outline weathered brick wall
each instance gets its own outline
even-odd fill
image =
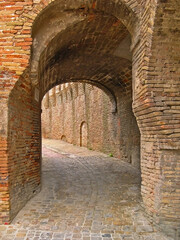
[[[30,198],[40,189],[40,137],[40,106],[34,99],[30,82],[28,70],[16,83],[15,74],[10,74],[7,72],[2,72],[1,77],[6,79],[6,83],[2,85],[6,91],[1,91],[5,94],[1,96],[1,116],[2,120],[1,129],[1,142],[0,146],[1,150],[0,161],[1,159],[0,170],[0,179],[1,191],[0,196],[1,206],[0,221],[4,223],[9,223]],[[10,89],[11,93],[7,96]]]
[[[8,165],[8,169],[10,173],[9,178],[9,185],[10,207],[10,221],[15,217],[18,212],[32,196],[40,190],[40,169],[41,165],[40,158],[41,160],[40,151],[40,109],[39,105],[34,98],[34,95],[32,98],[32,89],[29,78],[28,70],[14,86],[9,97],[8,105],[9,109],[8,116],[8,159],[9,163]]]
[[[73,83],[72,85],[66,84],[60,85],[61,88],[60,92],[51,95],[51,91],[53,92],[53,89],[50,91],[49,102],[49,108],[46,109],[45,103],[46,99],[42,103],[44,107],[42,107],[42,135],[49,138],[61,139],[64,135],[66,138],[67,142],[75,144],[80,146],[80,135],[81,125],[83,122],[87,122],[88,139],[87,143],[87,147],[97,150],[103,150],[103,114],[103,108],[101,104],[103,96],[100,90],[96,89],[92,86],[87,84],[79,83]],[[111,106],[109,106],[109,110],[111,110]],[[108,140],[104,139],[104,143]],[[44,96],[47,98],[49,96]],[[108,97],[107,95],[106,101]],[[109,101],[109,105],[111,104]]]
[[[13,166],[16,166],[16,162],[20,159],[17,158],[13,160],[10,156],[12,156],[11,148],[12,144],[16,145],[16,142],[12,143],[12,139],[9,139],[9,134],[18,132],[18,127],[16,127],[16,122],[12,119],[10,124],[9,117],[9,113],[13,107],[9,102],[9,95],[20,75],[21,75],[28,64],[28,60],[30,55],[30,46],[32,42],[30,34],[30,27],[24,26],[24,21],[18,20],[26,4],[26,9],[31,3],[16,1],[0,1],[0,27],[1,25],[0,42],[0,104],[1,110],[0,119],[1,127],[0,135],[1,143],[0,147],[1,151],[0,160],[0,181],[1,186],[0,197],[0,222],[7,223],[11,220],[14,215],[15,214],[11,214],[11,208],[13,213],[16,207],[16,204],[20,199],[17,198],[16,201],[10,204],[10,199],[13,197],[11,193],[12,188],[11,187],[12,181],[14,182],[14,186],[20,172],[16,170],[17,176],[13,179],[10,177],[14,174],[14,170]],[[13,128],[9,130],[9,124],[10,126],[12,122]],[[17,151],[16,156],[21,155]],[[22,143],[24,147],[24,142],[22,142]],[[24,157],[22,161],[25,161]],[[13,168],[13,172],[9,172],[12,170]],[[16,101],[17,99],[13,100]]]
[[[179,182],[179,134],[179,125],[180,119],[178,115],[178,111],[179,101],[178,97],[180,92],[179,83],[179,60],[178,43],[179,15],[180,17],[179,4],[177,1],[158,1],[158,6],[156,1],[141,1],[144,6],[144,11],[141,18],[142,23],[141,34],[142,41],[137,46],[134,50],[134,57],[139,59],[139,66],[136,76],[137,81],[134,92],[134,110],[141,133],[141,159],[142,181],[142,186],[141,190],[146,210],[166,233],[176,239],[180,239],[179,216],[180,205],[179,198],[179,185],[176,183]]]
[[[120,159],[131,163],[138,168],[140,167],[140,158],[139,154],[140,148],[140,137],[136,121],[132,111],[132,103],[131,96],[121,97],[120,96],[117,113],[112,113],[112,105],[108,95],[101,90],[88,84],[78,83],[72,83],[70,84],[64,84],[52,89],[49,93],[46,94],[42,103],[42,136],[46,138],[59,139],[64,139],[68,142],[77,145],[81,146],[81,125],[84,121],[87,125],[87,142],[86,147],[107,153],[120,158]]]
[[[156,109],[156,125],[149,124],[149,128],[148,130],[152,139],[153,136],[157,136],[153,146],[153,157],[156,167],[158,175],[158,181],[156,178],[155,196],[156,212],[158,208],[160,216],[158,223],[169,235],[176,236],[177,239],[180,238],[180,230],[179,226],[180,218],[180,187],[178,183],[180,180],[179,168],[180,160],[179,155],[180,141],[180,120],[179,109],[180,103],[179,98],[180,94],[179,75],[180,64],[179,43],[179,34],[180,24],[179,20],[180,14],[180,3],[176,1],[167,1],[169,2],[160,1],[156,11],[156,15],[152,39],[151,54],[149,62],[149,70],[146,81],[153,97]],[[152,153],[150,154],[146,157],[151,157]]]
[[[11,76],[6,74],[6,72],[1,71],[0,76],[0,93],[1,91],[0,97],[1,95],[0,102],[0,190],[1,188],[0,195],[0,219],[4,222],[8,221],[9,219],[9,183],[8,179],[9,175],[8,166],[7,143],[8,115],[7,107],[8,103],[8,95],[7,88],[8,90],[8,85],[10,82]]]
[[[118,103],[118,108],[119,110],[118,115],[119,123],[119,127],[118,131],[119,131],[118,137],[119,151],[119,158],[124,160],[139,168],[140,164],[140,135],[139,128],[138,128],[136,120],[133,113],[132,112],[132,100],[131,93],[130,91],[128,95],[119,94]]]

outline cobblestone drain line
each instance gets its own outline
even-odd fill
[[[127,164],[123,163],[112,158],[101,156],[79,156],[65,153],[51,150],[47,147],[44,147],[43,155],[43,177],[42,175],[43,184],[42,191],[30,201],[20,212],[10,226],[0,226],[0,239],[5,240],[20,240],[24,239],[29,240],[85,240],[170,240],[159,232],[151,225],[143,214],[140,205],[141,200],[140,195],[140,185],[139,172]]]

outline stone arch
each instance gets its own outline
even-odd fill
[[[87,147],[88,143],[88,129],[87,124],[84,120],[82,123],[81,121],[80,128],[80,146],[83,147]]]

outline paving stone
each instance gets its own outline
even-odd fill
[[[138,226],[136,230],[138,233],[144,233],[153,232],[153,229],[151,225],[147,225],[143,226]]]
[[[102,236],[103,238],[107,237],[111,237],[111,234],[103,234]]]
[[[153,240],[171,240],[155,229],[145,216],[140,206],[141,201],[140,194],[140,185],[139,176],[136,170],[129,165],[114,158],[110,158],[101,154],[88,155],[88,151],[81,150],[79,156],[76,149],[76,153],[71,152],[73,156],[61,157],[64,149],[60,149],[54,153],[52,145],[50,150],[48,146],[44,146],[44,150],[42,167],[43,171],[43,184],[41,192],[31,199],[9,226],[0,226],[0,240],[7,240],[72,240]],[[124,180],[123,176],[128,174],[129,177]]]

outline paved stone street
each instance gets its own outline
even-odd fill
[[[120,239],[129,240],[166,240],[170,239],[160,233],[151,225],[143,214],[140,205],[141,201],[140,194],[140,183],[139,172],[134,168],[127,164],[116,159],[103,154],[70,145],[60,141],[52,140],[43,140],[43,162],[42,166],[43,172],[42,180],[43,182],[42,191],[31,200],[28,203],[9,226],[3,225],[0,226],[0,239],[7,240],[19,240],[23,239],[30,240],[48,239],[59,240],[70,240],[74,239],[93,240],[116,240]]]

